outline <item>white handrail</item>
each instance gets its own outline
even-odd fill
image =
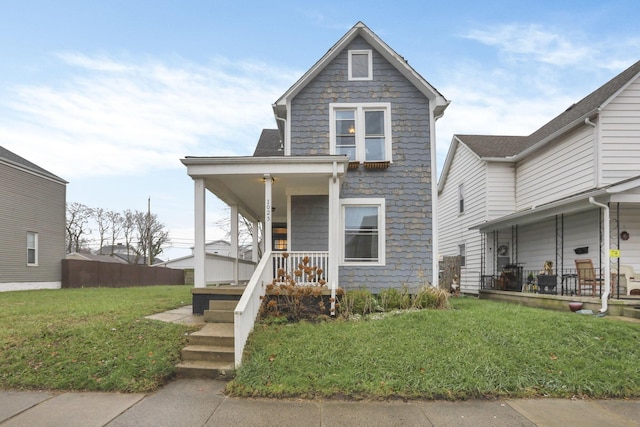
[[[235,361],[235,368],[239,367],[242,361],[242,354],[250,333],[252,332],[261,304],[261,297],[265,295],[266,288],[265,284],[270,283],[273,279],[273,264],[271,261],[271,252],[269,249],[262,257],[242,296],[235,309],[234,314],[234,339]]]
[[[328,261],[329,255],[328,251],[288,251],[286,252],[273,252],[274,266],[274,274],[279,269],[283,270],[285,275],[289,275],[296,285],[301,286],[305,286],[323,284],[329,282],[328,277]],[[304,271],[306,267],[312,269],[308,274]],[[294,273],[299,270],[299,276]],[[281,278],[276,277],[279,282]]]

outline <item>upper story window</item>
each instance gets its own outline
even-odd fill
[[[464,192],[464,184],[459,184],[458,194],[459,210],[459,214],[463,214],[465,209]]]
[[[38,266],[38,234],[34,232],[27,232],[27,266]]]
[[[332,104],[330,106],[331,119],[330,130],[331,145],[330,154],[347,154],[351,161],[367,162],[386,161],[391,161],[392,148],[391,143],[391,108],[389,103],[369,104]]]
[[[348,80],[372,80],[373,76],[372,69],[372,50],[349,50],[348,55]]]

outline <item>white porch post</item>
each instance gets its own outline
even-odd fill
[[[259,238],[258,233],[259,235],[259,229],[258,222],[256,221],[252,221],[252,238],[253,236],[252,243],[252,261],[256,263],[258,262],[258,252]]]
[[[270,174],[264,174],[263,178],[265,185],[265,206],[263,242],[263,254],[267,253],[272,247],[272,178]]]
[[[328,277],[332,300],[331,307],[331,314],[335,314],[335,303],[336,291],[339,285],[339,266],[341,250],[340,244],[341,240],[340,221],[341,216],[339,203],[340,189],[340,183],[335,175],[329,179],[329,204],[328,208],[329,212],[329,219],[328,254]]]
[[[194,247],[194,287],[198,288],[202,288],[206,287],[206,261],[205,248],[206,214],[205,208],[206,206],[205,198],[206,194],[204,179],[200,178],[194,179],[195,196],[194,217],[195,219],[194,230],[195,228],[194,237],[195,242]]]
[[[231,254],[234,260],[233,275],[233,284],[238,285],[239,283],[239,263],[238,259],[239,255],[238,246],[239,231],[238,226],[238,206],[233,204],[230,208],[230,244],[230,248]]]

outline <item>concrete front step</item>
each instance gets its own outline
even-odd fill
[[[211,300],[213,301],[209,301],[209,310],[224,310],[234,312],[239,300]]]
[[[214,361],[229,362],[233,363],[235,354],[233,347],[194,345],[188,345],[187,347],[183,348],[181,353],[183,361]]]
[[[193,345],[217,346],[234,347],[234,323],[207,323],[201,330],[194,332],[188,336],[188,344]]]
[[[206,378],[224,380],[229,380],[233,378],[235,373],[234,362],[191,361],[184,361],[176,365],[176,371],[179,376],[191,378]]]
[[[628,317],[640,319],[640,306],[635,306],[631,307],[625,308],[623,310],[623,316]]]
[[[203,318],[205,322],[230,323],[234,323],[234,311],[224,310],[219,310],[213,309],[215,310],[205,310]]]

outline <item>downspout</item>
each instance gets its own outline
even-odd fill
[[[604,259],[604,278],[605,288],[601,297],[602,303],[600,313],[606,313],[608,306],[608,299],[610,292],[610,231],[609,227],[610,217],[610,211],[608,206],[604,204],[595,201],[594,197],[589,197],[589,203],[604,209],[604,243],[605,254]]]
[[[284,148],[285,142],[284,140],[286,136],[286,128],[287,120],[283,118],[277,116],[277,114],[276,113],[275,117],[277,121],[282,121],[283,123],[283,135],[284,135],[279,148],[279,151],[284,151],[285,147]]]

